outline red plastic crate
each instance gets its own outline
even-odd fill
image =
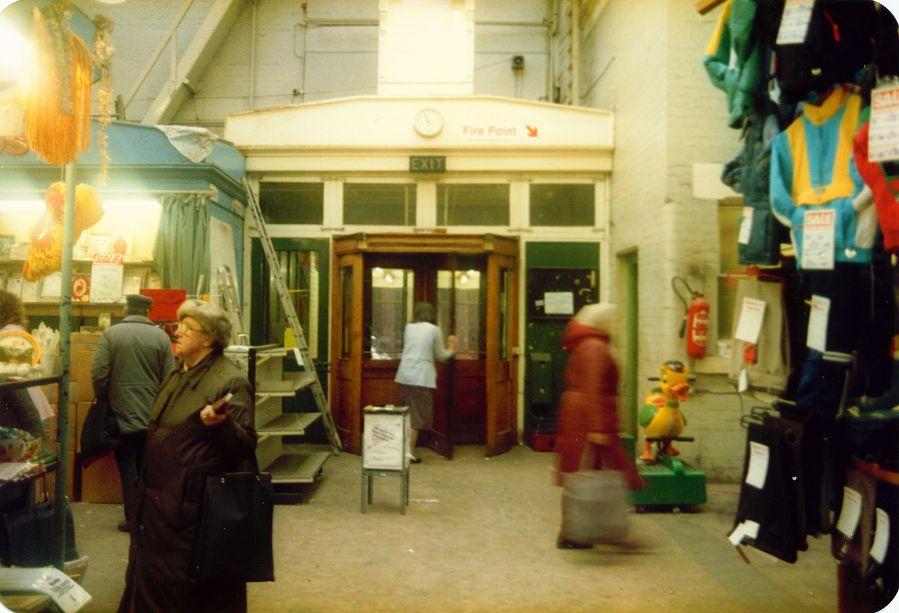
[[[186,299],[186,290],[180,289],[141,289],[140,293],[151,298],[153,302],[149,315],[150,319],[157,322],[164,321],[173,321],[177,320],[177,310]]]
[[[550,452],[555,449],[556,433],[544,433],[529,431],[527,434],[527,440],[529,445],[534,451],[541,452]]]

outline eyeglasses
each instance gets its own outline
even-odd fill
[[[178,324],[175,331],[182,334],[186,334],[190,332],[202,332],[202,329],[194,327],[188,325],[183,321]]]

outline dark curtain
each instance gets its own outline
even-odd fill
[[[210,207],[215,205],[208,196],[201,194],[176,194],[163,196],[161,200],[162,210],[153,254],[163,287],[170,289],[184,289],[190,294],[195,293],[200,274],[207,275],[210,263],[209,248],[209,233]],[[204,285],[209,283],[208,277]]]

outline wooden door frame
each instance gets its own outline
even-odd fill
[[[496,455],[506,452],[516,443],[517,430],[518,334],[518,259],[500,254],[492,254],[488,256],[487,325],[487,359],[486,363],[487,389],[487,430],[486,455]],[[506,337],[508,352],[505,369],[501,366],[500,349],[502,338],[495,332],[501,329],[499,315],[500,309],[502,274],[504,270],[511,270],[511,276],[508,289],[509,320],[507,324]],[[497,383],[500,383],[504,375],[509,378],[509,387],[503,399],[497,392]],[[503,427],[499,427],[501,414],[505,410],[508,422]]]
[[[338,408],[340,420],[339,428],[345,449],[355,453],[361,453],[362,406],[357,406],[361,400],[362,384],[361,378],[362,362],[362,301],[364,268],[363,255],[369,253],[485,254],[488,260],[487,269],[489,278],[491,256],[506,256],[511,264],[513,273],[509,348],[512,372],[511,430],[508,435],[513,445],[517,432],[517,408],[515,394],[517,383],[517,349],[519,238],[488,234],[476,235],[435,233],[431,234],[387,233],[380,234],[359,233],[333,237],[332,278],[332,361],[334,365],[331,398],[332,406]],[[354,263],[353,294],[354,309],[352,343],[349,361],[342,364],[340,360],[342,287],[340,272],[341,263],[350,261]],[[342,366],[358,373],[347,396],[351,406],[355,407],[353,418],[342,414],[348,409],[340,403],[339,386]],[[488,450],[490,447],[490,426],[497,404],[488,381],[488,398],[486,410]],[[502,431],[502,445],[491,446],[497,450],[505,445],[507,434]],[[490,314],[490,294],[488,290],[488,327]]]
[[[339,408],[334,417],[344,448],[358,453],[361,448],[362,422],[360,406],[358,417],[344,414],[346,405],[358,406],[361,401],[361,378],[349,376],[350,383],[345,390],[341,382],[344,372],[361,372],[362,356],[363,259],[361,253],[343,253],[332,258],[331,349],[332,376],[329,399],[332,409]],[[350,334],[350,350],[348,359],[341,356],[342,345],[343,280],[340,274],[343,267],[352,267],[352,320],[353,324]],[[346,403],[340,401],[344,390],[348,399]]]

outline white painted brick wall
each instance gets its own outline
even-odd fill
[[[296,0],[258,0],[257,5],[255,108],[377,93],[378,26],[374,25],[311,24],[304,29],[301,3]],[[545,27],[476,24],[475,93],[539,100],[546,97],[547,31]],[[204,125],[219,132],[226,114],[250,108],[251,7],[247,4],[201,80],[194,85],[199,94],[179,108],[173,122]],[[106,5],[93,0],[78,0],[78,5],[88,14],[103,13],[115,22],[113,36],[117,51],[113,71],[115,92],[124,95],[130,90],[175,19],[183,4],[180,0],[131,0],[119,5]],[[548,5],[542,0],[482,0],[476,4],[476,20],[537,23],[547,19]],[[308,0],[307,11],[309,20],[378,20],[378,0]],[[127,119],[140,120],[171,71],[169,46],[126,111]],[[178,54],[184,51],[215,0],[196,0],[177,31]],[[511,56],[525,55],[525,70],[515,73],[511,69]]]
[[[727,128],[724,94],[711,86],[702,65],[702,55],[717,19],[717,12],[705,17],[698,16],[690,0],[611,0],[592,31],[584,33],[582,48],[582,104],[615,111],[616,148],[612,178],[612,254],[636,247],[639,251],[639,373],[642,397],[653,385],[646,377],[658,375],[659,365],[668,358],[685,359],[682,340],[678,336],[683,309],[669,285],[673,275],[685,276],[694,288],[705,293],[715,305],[719,254],[717,203],[692,198],[692,165],[696,162],[726,162],[738,147],[738,132]],[[689,423],[686,434],[697,440],[680,446],[684,458],[705,471],[711,480],[737,481],[741,470],[745,432],[738,427],[739,405],[735,395],[698,394],[683,404]],[[700,375],[697,387],[721,391],[731,389],[722,376]],[[714,320],[709,329],[717,330]]]

